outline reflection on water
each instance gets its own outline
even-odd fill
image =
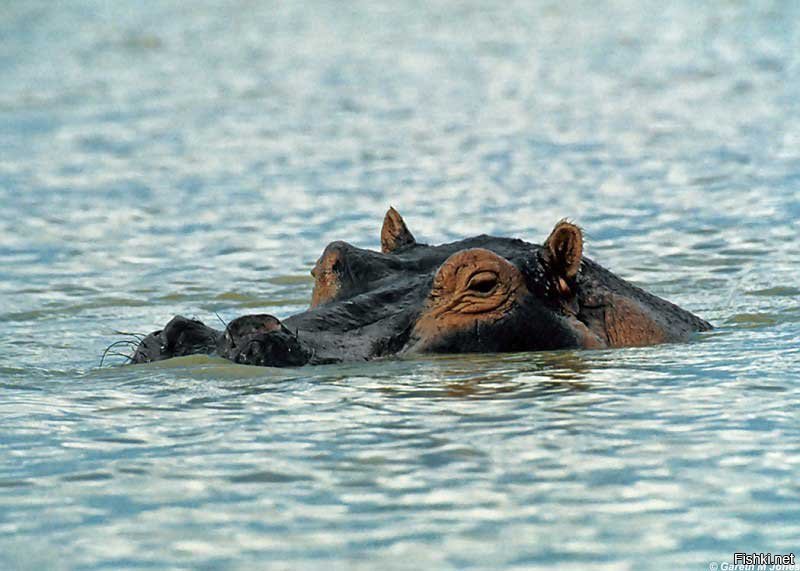
[[[737,551],[789,553],[800,538],[798,388],[800,363],[798,251],[800,126],[798,4],[739,3],[646,5],[625,0],[598,9],[585,3],[259,3],[123,5],[90,0],[80,3],[4,2],[0,18],[0,569],[233,568],[497,568],[700,569]],[[102,351],[123,332],[148,333],[179,313],[213,323],[247,313],[293,314],[309,304],[311,267],[327,242],[337,239],[376,249],[382,215],[390,204],[400,209],[417,238],[434,244],[484,232],[542,241],[555,221],[567,215],[586,228],[589,256],[645,288],[692,310],[719,326],[690,344],[613,351],[431,357],[295,369],[250,368],[198,355],[140,367],[98,367]]]

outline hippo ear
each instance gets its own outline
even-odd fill
[[[564,279],[568,280],[574,278],[580,267],[583,248],[583,238],[580,228],[563,220],[556,225],[545,243],[547,257],[561,284]],[[569,288],[565,287],[566,291],[561,293],[568,293]]]
[[[404,246],[415,244],[416,240],[408,229],[401,215],[391,206],[384,217],[381,233],[381,249],[383,253],[390,253]]]

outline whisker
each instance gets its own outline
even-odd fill
[[[120,345],[126,345],[134,347],[134,349],[139,345],[133,341],[129,340],[119,340],[109,345],[102,354],[99,367],[102,367],[104,362],[105,357],[108,355],[112,348],[116,347]]]
[[[128,355],[118,352],[112,352],[108,354],[115,356],[122,357],[129,361],[133,361],[133,360],[132,356]]]
[[[131,336],[136,338],[140,341],[148,335],[146,334],[134,332],[129,332],[116,330],[115,329],[114,334]]]
[[[221,323],[222,323],[226,330],[227,330],[228,325],[227,324],[224,320],[219,314],[219,313],[215,311],[214,314]]]
[[[223,324],[224,328],[226,334],[230,334],[228,322],[227,324],[216,311],[214,313],[221,323]]]

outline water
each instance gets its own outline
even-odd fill
[[[552,2],[456,3],[56,2],[26,0],[0,7],[0,569],[239,568],[436,569],[707,569],[710,561],[732,561],[734,551],[789,553],[800,540],[800,383],[800,253],[800,3],[695,2]],[[615,272],[711,320],[718,328],[690,344],[613,351],[461,356],[287,370],[250,368],[197,356],[150,366],[98,368],[101,352],[122,331],[150,332],[179,312],[213,322],[259,311],[284,317],[307,307],[312,284],[307,272],[328,241],[339,239],[376,249],[381,216],[392,203],[420,240],[437,243],[483,232],[543,240],[556,220],[568,216],[587,229],[587,254]]]

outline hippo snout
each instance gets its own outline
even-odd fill
[[[300,366],[306,364],[311,356],[295,336],[275,317],[265,314],[239,317],[229,323],[224,334],[219,336],[217,343],[217,350],[220,356],[241,364],[268,366]]]

